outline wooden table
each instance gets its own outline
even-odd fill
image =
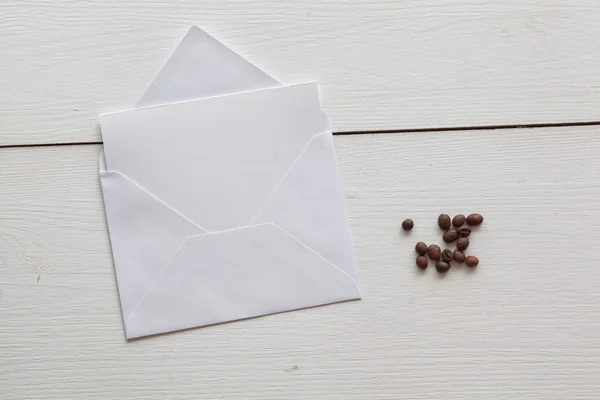
[[[191,1],[7,1],[0,4],[0,353],[0,399],[412,399],[599,399],[600,391],[600,260],[596,246],[600,227],[600,102],[598,52],[600,9],[588,1],[527,0],[495,2],[412,0],[279,2],[275,0]],[[125,341],[97,171],[101,146],[97,114],[132,106],[191,24],[200,26],[286,84],[317,79],[336,134],[336,142],[352,234],[359,263],[362,300],[131,341]],[[441,278],[432,268],[421,274],[414,266],[414,243],[440,241],[436,221],[438,213],[481,212],[487,219],[473,238],[470,250],[482,260],[475,271],[460,266]],[[417,225],[408,236],[398,231],[402,219],[411,216]]]

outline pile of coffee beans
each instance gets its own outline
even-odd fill
[[[469,237],[472,233],[471,226],[476,226],[481,225],[484,219],[481,214],[471,214],[466,217],[462,214],[455,215],[452,220],[448,214],[441,214],[438,218],[438,227],[443,230],[442,238],[445,243],[450,244],[455,243],[456,249],[446,248],[442,250],[438,245],[434,244],[428,245],[423,242],[418,242],[415,247],[415,251],[419,254],[416,260],[417,267],[424,270],[429,266],[428,258],[435,262],[436,270],[441,273],[445,273],[449,271],[453,261],[460,264],[464,263],[471,268],[476,267],[479,263],[479,258],[469,255],[468,257],[465,253],[470,244]],[[409,232],[414,227],[414,223],[412,219],[406,219],[402,224],[402,229]]]

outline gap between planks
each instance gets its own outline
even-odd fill
[[[334,135],[348,135],[371,134],[415,133],[422,132],[438,132],[461,131],[486,130],[515,129],[527,129],[542,128],[565,127],[600,126],[600,121],[589,121],[587,122],[572,122],[550,123],[514,124],[500,125],[449,127],[425,128],[389,129],[391,130],[369,130],[333,132]],[[98,145],[104,143],[101,141],[94,141],[92,142],[72,142],[56,143],[34,144],[28,144],[0,145],[0,149],[13,148],[44,147],[69,146]]]

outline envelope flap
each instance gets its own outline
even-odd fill
[[[172,207],[209,231],[221,230],[248,224],[260,207],[311,138],[324,130],[316,83],[312,83],[271,89],[102,115],[101,123],[108,169],[121,172],[163,200]]]
[[[205,232],[205,230],[191,222],[122,174],[114,171],[101,171],[100,175],[112,249],[114,259],[124,320],[126,320],[136,306],[187,237]]]
[[[249,91],[279,86],[277,81],[205,32],[197,27],[192,26],[171,56],[137,104],[137,108],[156,105]]]
[[[311,250],[274,224],[263,224],[217,233],[206,234],[188,239],[126,322],[127,336],[130,338],[247,318],[359,298],[360,294],[356,281],[351,277]]]
[[[336,159],[332,133],[323,133],[313,138],[265,203],[253,222],[258,223],[273,222],[351,276],[357,279],[357,268],[348,226],[340,177]]]

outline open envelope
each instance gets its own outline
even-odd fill
[[[197,28],[192,28],[138,104],[139,109],[101,116],[106,155],[100,161],[100,174],[127,338],[132,338],[360,298],[356,264],[348,229],[339,174],[330,129],[319,108],[316,84],[282,87],[273,79]]]

